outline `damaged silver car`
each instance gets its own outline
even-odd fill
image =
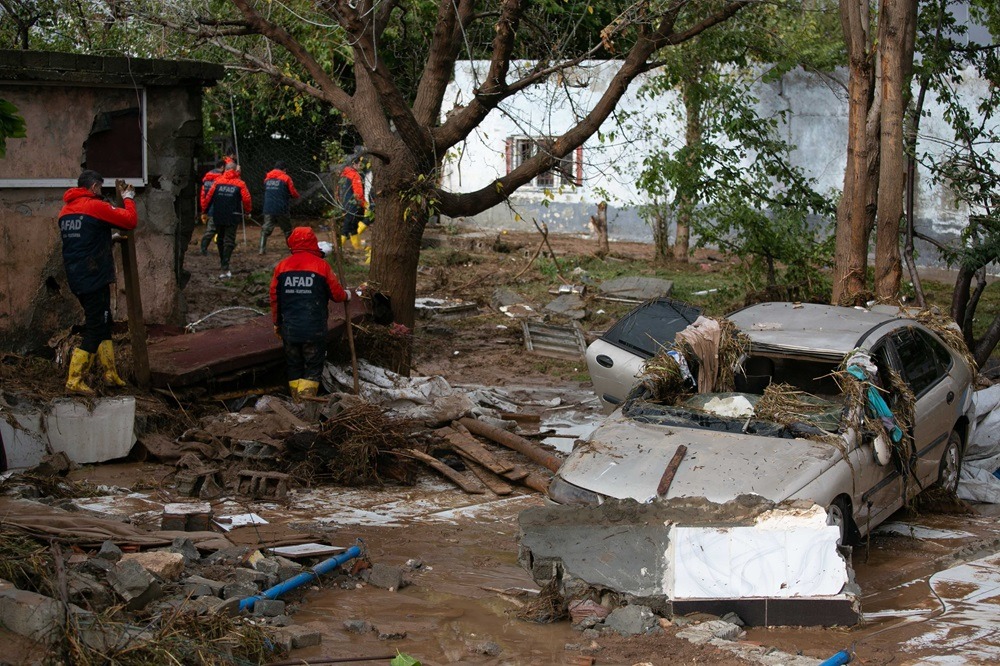
[[[737,311],[727,318],[744,337],[745,349],[733,366],[732,383],[724,393],[690,393],[662,405],[640,383],[605,422],[567,458],[549,488],[549,498],[559,504],[597,506],[611,498],[650,502],[658,498],[700,498],[721,504],[752,494],[776,503],[806,499],[827,508],[830,524],[839,525],[844,543],[858,540],[921,491],[938,484],[952,490],[957,486],[972,402],[973,373],[967,361],[930,328],[894,308],[861,309],[812,304],[762,303]],[[598,395],[612,395],[637,382],[635,361],[622,362],[630,349],[602,347],[604,371],[617,362],[623,376],[608,372],[594,382]],[[688,354],[693,378],[704,361]],[[787,398],[766,410],[763,402],[777,395]],[[632,330],[631,338],[641,339],[641,332]],[[858,379],[852,391],[844,385]],[[690,310],[679,313],[690,319]]]

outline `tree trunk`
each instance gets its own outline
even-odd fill
[[[690,245],[690,233],[692,218],[698,201],[695,189],[700,179],[699,153],[703,135],[702,115],[703,98],[698,87],[701,82],[685,80],[682,85],[682,95],[685,107],[686,121],[685,144],[687,151],[687,167],[692,171],[686,180],[688,187],[682,187],[677,194],[677,217],[676,232],[673,253],[675,260],[686,263],[689,257]],[[697,68],[700,73],[705,68]]]
[[[882,103],[880,125],[879,159],[880,163],[879,174],[875,263],[875,293],[878,300],[885,302],[898,300],[901,277],[900,222],[903,216],[903,200],[906,170],[904,157],[903,130],[906,96],[903,89],[908,83],[907,73],[911,68],[913,53],[906,50],[913,42],[907,35],[915,22],[916,0],[883,0],[879,21],[879,35],[878,46],[880,54]]]
[[[873,183],[869,177],[870,154],[867,131],[869,115],[873,99],[874,67],[869,46],[868,23],[869,19],[868,0],[840,0],[841,18],[849,56],[849,73],[848,92],[849,102],[847,158],[843,195],[838,206],[835,245],[835,260],[832,301],[837,304],[854,304],[865,290],[869,225],[869,200]]]
[[[597,233],[598,239],[598,246],[597,257],[604,258],[610,253],[608,237],[607,212],[607,203],[603,201],[597,204],[597,216],[591,216],[591,221]]]
[[[654,246],[654,255],[656,263],[663,264],[667,263],[668,258],[672,256],[669,240],[670,217],[667,206],[663,203],[655,200],[651,205],[652,209],[651,215]]]

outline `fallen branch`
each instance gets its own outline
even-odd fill
[[[492,473],[491,471],[480,465],[473,459],[467,456],[460,450],[457,452],[463,457],[468,467],[472,472],[490,491],[499,496],[505,496],[513,493],[513,487],[508,484]]]

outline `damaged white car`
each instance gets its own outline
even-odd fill
[[[739,358],[729,360],[719,353],[717,332],[714,352],[702,353],[694,336],[671,350],[679,379],[700,392],[684,391],[658,401],[647,380],[632,391],[622,405],[567,458],[549,488],[549,499],[562,505],[598,506],[610,498],[651,502],[656,499],[701,498],[719,505],[752,494],[775,503],[803,499],[827,508],[830,523],[839,526],[844,543],[860,539],[916,494],[936,484],[955,490],[969,430],[974,375],[967,361],[929,327],[895,309],[877,308],[871,310],[811,304],[763,303],[730,314],[729,335],[741,337]],[[597,395],[611,395],[636,382],[634,364],[617,360],[628,376],[595,378]]]

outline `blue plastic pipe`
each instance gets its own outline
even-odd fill
[[[819,664],[819,666],[842,666],[849,663],[851,660],[851,656],[849,652],[845,650],[842,650]]]
[[[316,579],[321,575],[329,572],[344,563],[360,556],[363,552],[359,546],[353,546],[344,552],[318,564],[310,570],[299,574],[262,592],[258,595],[248,597],[241,600],[239,606],[240,611],[252,609],[256,601],[264,599],[274,599],[291,590]]]

